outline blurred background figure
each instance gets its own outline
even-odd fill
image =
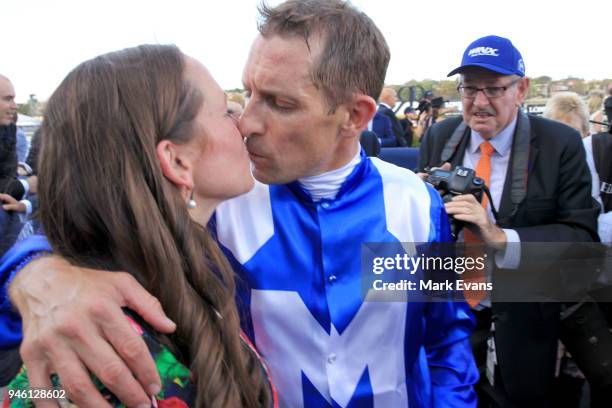
[[[612,135],[605,131],[590,134],[589,119],[589,111],[587,105],[579,95],[573,92],[562,92],[555,95],[548,101],[543,114],[544,117],[561,122],[577,130],[583,139],[587,161],[592,177],[592,197],[599,203],[601,210],[598,220],[598,231],[601,241],[605,243],[612,243],[612,163],[609,159],[612,155]]]
[[[378,138],[381,147],[398,147],[398,140],[393,130],[391,119],[383,112],[379,108],[371,122],[371,130]]]
[[[229,92],[231,93],[227,93],[227,104],[228,112],[233,119],[237,121],[243,113],[246,101],[243,95],[239,93]]]
[[[561,92],[556,94],[548,100],[544,110],[543,117],[563,123],[573,128],[579,132],[582,138],[584,138],[590,135],[589,116],[589,111],[586,104],[580,96],[573,92]]]
[[[387,117],[390,122],[392,132],[396,140],[395,146],[411,146],[411,141],[404,139],[404,131],[402,126],[393,109],[399,100],[395,89],[388,87],[384,87],[379,97],[379,104],[377,112],[377,115]],[[372,129],[382,138],[382,136],[377,132],[377,128],[375,127]]]
[[[422,100],[417,108],[418,111],[416,128],[415,129],[414,136],[416,140],[420,142],[422,137],[425,133],[429,126],[430,120],[433,110],[431,102],[425,101]]]
[[[602,109],[603,107],[604,95],[601,90],[591,90],[588,95],[587,102],[586,102],[590,116],[590,120],[598,122],[604,122],[605,118],[604,113]],[[591,134],[598,133],[602,132],[606,130],[604,126],[598,123],[592,123],[590,131]]]
[[[604,110],[607,117],[607,120],[610,125],[612,122],[612,84],[611,84],[609,85],[608,86],[608,95],[604,102]]]
[[[0,233],[2,240],[0,244],[0,254],[19,237],[24,236],[32,232],[33,224],[28,224],[28,231],[23,231],[33,211],[33,203],[37,188],[37,178],[34,174],[31,166],[28,162],[29,143],[22,129],[17,127],[18,118],[14,87],[9,79],[0,74],[0,205],[3,212]]]
[[[17,179],[16,126],[14,122],[14,118],[16,114],[17,106],[15,102],[15,90],[10,80],[4,76],[0,75],[0,193],[7,194],[19,200],[26,194],[26,186]]]
[[[418,119],[418,115],[413,107],[409,106],[404,109],[404,118],[400,119],[400,124],[402,125],[404,133],[404,139],[409,142],[408,146],[412,146],[414,142],[414,129]]]
[[[227,106],[228,114],[236,121],[238,121],[243,112],[243,107],[237,102],[228,100],[227,102]]]
[[[26,137],[24,132],[18,125],[18,114],[16,111],[14,114],[13,122],[16,126],[16,147],[17,159],[19,163],[25,162],[28,154],[30,144]]]
[[[8,78],[0,75],[0,257],[14,243],[22,227],[22,223],[18,215],[8,209],[4,208],[4,202],[3,197],[7,200],[16,201],[25,195],[25,190],[24,186],[17,178],[16,128],[14,121],[16,114],[15,92],[12,84]]]

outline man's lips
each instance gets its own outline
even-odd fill
[[[476,112],[472,115],[478,118],[486,118],[490,117],[495,116],[493,113],[489,112]]]
[[[259,154],[253,152],[249,150],[248,151],[249,156],[252,162],[253,161],[260,161],[265,159],[265,157]]]

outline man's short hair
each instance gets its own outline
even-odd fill
[[[558,120],[570,114],[575,114],[580,118],[583,130],[585,134],[588,134],[590,126],[589,121],[589,111],[583,99],[577,94],[573,92],[561,92],[556,94],[550,99],[548,101],[543,112],[543,116],[550,119]]]
[[[387,104],[392,105],[395,103],[390,100],[393,99],[397,99],[397,93],[394,88],[388,87],[383,87],[379,96],[379,101]]]
[[[390,51],[382,34],[369,17],[346,2],[339,0],[289,0],[271,9],[264,3],[259,7],[260,17],[258,29],[263,37],[278,35],[283,37],[294,36],[303,38],[309,48],[309,39],[320,36],[323,46],[319,57],[313,64],[311,76],[315,85],[322,87],[328,104],[332,112],[341,104],[349,101],[355,92],[362,92],[376,100],[382,89],[390,56]]]

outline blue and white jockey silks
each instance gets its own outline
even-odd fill
[[[360,251],[362,242],[429,242],[449,240],[449,226],[439,195],[411,172],[376,159],[368,159],[362,152],[361,160],[343,184],[333,200],[325,199],[315,203],[298,184],[266,186],[258,184],[252,192],[221,204],[216,214],[216,234],[238,273],[239,306],[243,319],[243,327],[268,363],[282,407],[464,408],[476,406],[476,397],[471,386],[479,380],[468,340],[473,324],[466,303],[362,302],[360,282]],[[15,347],[21,339],[21,323],[6,297],[7,282],[33,253],[52,250],[44,237],[37,235],[29,238],[10,250],[0,262],[0,347]]]
[[[472,387],[478,377],[468,339],[474,323],[465,303],[364,302],[361,295],[360,244],[367,242],[441,242],[450,240],[448,221],[439,194],[411,172],[379,160],[367,158],[362,152],[360,162],[342,185],[336,197],[315,202],[298,183],[268,186],[259,184],[249,193],[221,204],[216,213],[216,235],[238,274],[238,302],[243,318],[243,326],[267,362],[283,407],[453,407],[476,407],[476,397]]]

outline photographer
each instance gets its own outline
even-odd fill
[[[475,169],[475,174],[484,180],[491,193],[492,203],[485,198],[480,202],[471,194],[458,195],[445,205],[447,212],[456,220],[466,222],[466,227],[458,239],[473,242],[478,240],[497,252],[490,273],[502,269],[516,269],[522,262],[520,242],[589,242],[597,239],[596,226],[597,210],[590,196],[590,177],[579,135],[572,129],[545,119],[526,115],[520,109],[529,88],[521,55],[508,39],[493,36],[477,39],[465,51],[460,67],[450,72],[449,76],[460,74],[458,90],[462,98],[463,118],[448,119],[431,127],[423,137],[418,168],[422,172],[431,167],[442,167],[449,170],[459,166]],[[471,338],[478,366],[489,366],[489,374],[481,376],[481,406],[554,407],[554,384],[560,305],[555,303],[495,303],[485,298],[473,304],[478,329]],[[491,322],[495,322],[489,347],[492,351],[487,354],[487,340]],[[492,205],[499,211],[498,217],[494,217]]]
[[[612,84],[608,84],[608,95],[606,99],[604,101],[604,111],[607,117],[608,123],[612,123]],[[608,130],[612,129],[609,125]]]
[[[15,101],[15,92],[12,84],[9,79],[0,74],[0,193],[8,194],[18,200],[22,198],[27,193],[26,187],[17,177],[16,126],[13,122],[14,115],[17,108]]]

